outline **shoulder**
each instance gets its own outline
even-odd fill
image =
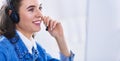
[[[0,60],[5,61],[18,61],[18,59],[16,55],[16,53],[14,49],[14,47],[10,41],[11,40],[8,40],[5,36],[1,35],[3,36],[0,36]]]
[[[3,48],[9,49],[7,48],[9,47],[10,49],[10,46],[12,46],[10,42],[9,41],[5,36],[1,35],[0,38],[0,49]]]
[[[10,42],[5,36],[1,35],[0,38],[0,53],[6,53],[13,52],[14,49],[12,44]]]
[[[9,54],[10,56],[9,52],[11,52],[12,46],[9,41],[5,36],[1,35],[0,38],[0,60],[2,58],[3,60],[2,56],[3,57],[7,59],[9,56],[10,58]]]
[[[10,42],[5,36],[1,35],[0,38],[0,52],[3,51],[7,51],[5,50],[9,51],[9,49],[13,48],[13,47]]]

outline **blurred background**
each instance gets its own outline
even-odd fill
[[[120,6],[120,0],[41,0],[43,8],[42,10],[44,15],[49,16],[61,22],[63,26],[67,43],[69,47],[69,49],[75,53],[75,60],[73,61],[120,61]],[[39,43],[46,49],[48,53],[50,53],[53,57],[58,58],[59,58],[59,50],[56,42],[54,38],[51,37],[49,33],[45,31],[45,27],[44,25],[40,26],[42,27],[41,31],[36,34],[36,38],[38,42]],[[2,5],[2,0],[0,0],[0,5]]]
[[[87,24],[87,34],[86,39],[87,37],[86,44],[85,61],[120,61],[120,0],[88,0],[87,7],[88,7],[87,10],[87,21],[86,26]]]

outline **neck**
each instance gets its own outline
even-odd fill
[[[16,29],[20,32],[26,37],[30,40],[32,39],[30,38],[34,35],[33,34],[32,32],[24,31],[23,31],[19,29]]]

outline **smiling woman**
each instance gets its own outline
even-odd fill
[[[3,61],[59,61],[58,59],[52,57],[47,53],[46,53],[45,49],[40,46],[41,45],[37,43],[34,37],[35,35],[33,34],[41,30],[41,23],[43,22],[46,27],[48,28],[47,30],[50,34],[52,36],[55,38],[60,50],[60,61],[69,61],[73,61],[74,55],[68,48],[65,41],[64,32],[61,23],[56,21],[56,20],[51,19],[49,16],[43,16],[42,11],[41,12],[42,7],[40,1],[38,0],[6,0],[6,3],[3,4],[3,7],[1,11],[0,12],[3,14],[0,14],[1,15],[0,24],[0,57],[0,61],[2,60]]]

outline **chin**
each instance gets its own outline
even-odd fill
[[[38,32],[42,29],[40,28],[38,29],[36,29],[35,32]]]

